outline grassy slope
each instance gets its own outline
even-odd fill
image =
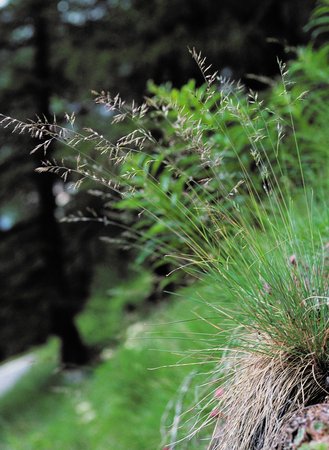
[[[209,316],[209,307],[201,301],[191,299],[195,289],[187,289],[168,304],[161,305],[148,320],[142,320],[124,330],[129,321],[124,316],[120,307],[126,300],[124,291],[138,300],[147,290],[149,279],[143,276],[136,281],[130,282],[128,289],[117,289],[107,312],[108,316],[113,315],[108,322],[103,308],[101,317],[97,317],[101,301],[100,297],[95,297],[80,321],[81,326],[94,342],[110,342],[114,332],[121,340],[121,345],[108,352],[111,357],[96,368],[81,381],[71,383],[62,374],[54,372],[56,365],[57,341],[52,341],[38,353],[40,361],[16,388],[0,401],[1,450],[61,450],[65,449],[76,450],[151,450],[159,448],[161,439],[160,432],[160,421],[167,404],[178,395],[179,386],[193,368],[193,364],[199,361],[198,354],[190,358],[188,350],[198,351],[205,346],[202,338],[210,339],[202,333],[213,333],[217,331],[214,327],[194,314],[194,309],[203,316]],[[149,369],[178,363],[178,367],[165,367],[154,370]],[[201,293],[207,290],[205,286],[199,289]],[[97,325],[99,318],[103,321],[101,326]],[[176,323],[178,318],[185,321]]]

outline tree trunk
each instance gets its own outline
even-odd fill
[[[63,364],[67,365],[78,364],[85,364],[88,360],[88,349],[81,339],[79,332],[74,322],[74,316],[77,312],[76,308],[72,307],[72,303],[77,304],[70,287],[70,281],[66,272],[66,257],[64,252],[65,246],[59,225],[55,217],[56,207],[55,197],[53,191],[55,176],[49,172],[45,174],[34,174],[34,180],[39,198],[39,213],[40,239],[42,240],[45,263],[47,267],[47,281],[49,290],[55,290],[57,302],[50,307],[50,315],[52,326],[52,332],[60,338],[62,343],[61,355]],[[50,59],[50,47],[51,39],[50,34],[51,24],[49,18],[57,12],[56,8],[57,2],[40,0],[35,0],[33,7],[35,13],[33,17],[34,29],[34,47],[35,51],[34,66],[34,74],[35,84],[33,93],[37,114],[41,117],[50,117],[51,78]],[[36,167],[41,164],[36,153],[34,157]],[[50,154],[54,150],[49,148]],[[82,283],[86,281],[81,279]]]

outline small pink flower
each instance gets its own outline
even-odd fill
[[[271,286],[267,283],[265,282],[263,285],[263,290],[265,294],[271,294],[272,292]]]
[[[224,389],[222,388],[218,388],[215,392],[214,397],[216,398],[220,398],[224,393]]]
[[[294,266],[298,265],[297,264],[297,258],[295,254],[294,254],[290,256],[289,260],[290,264],[292,264]]]
[[[220,413],[220,412],[219,408],[215,408],[211,411],[210,416],[211,417],[219,417]]]

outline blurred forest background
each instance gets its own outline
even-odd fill
[[[0,93],[1,113],[22,119],[76,113],[87,126],[106,127],[106,118],[101,110],[93,106],[91,91],[105,89],[115,94],[119,92],[124,99],[141,99],[146,92],[147,80],[153,80],[156,84],[170,82],[177,88],[191,78],[201,81],[199,71],[188,52],[187,47],[199,48],[222,74],[237,79],[242,78],[248,86],[261,89],[267,86],[247,75],[273,76],[278,73],[277,58],[288,59],[286,47],[306,43],[307,36],[303,29],[313,6],[311,1],[253,1],[191,2],[177,1],[128,1],[83,0],[61,1],[25,0],[4,2],[0,11],[1,34],[0,56],[1,60]],[[88,356],[72,319],[87,301],[95,266],[106,263],[110,272],[127,265],[127,254],[97,241],[100,235],[113,235],[115,229],[93,222],[59,224],[60,217],[82,211],[85,216],[89,207],[102,216],[102,202],[86,192],[75,194],[56,176],[35,174],[33,169],[40,164],[41,155],[29,156],[33,144],[23,137],[10,135],[1,131],[1,187],[0,196],[1,264],[0,268],[3,285],[0,312],[0,357],[5,358],[43,341],[53,332],[63,339],[63,363],[85,363]],[[111,128],[105,131],[111,137]]]
[[[179,89],[191,78],[202,84],[201,75],[187,48],[200,49],[222,76],[242,80],[250,88],[262,91],[268,88],[268,80],[279,74],[277,58],[284,61],[295,56],[294,47],[307,44],[310,36],[304,29],[315,3],[309,0],[245,0],[215,1],[153,0],[0,0],[0,113],[24,120],[38,116],[63,118],[65,113],[76,114],[80,125],[104,130],[108,138],[115,138],[123,131],[108,126],[108,118],[102,109],[93,103],[92,90],[120,93],[123,98],[141,100],[147,93],[147,82],[152,79],[155,84],[169,83]],[[84,366],[95,360],[104,347],[120,343],[124,335],[123,329],[153,310],[160,314],[159,301],[164,295],[161,290],[174,290],[173,285],[161,284],[161,277],[166,274],[166,268],[158,268],[156,264],[142,268],[136,264],[136,252],[116,243],[124,219],[112,210],[110,225],[99,219],[109,214],[109,206],[104,211],[104,198],[93,193],[97,186],[88,185],[77,192],[70,181],[65,182],[52,174],[36,174],[34,170],[43,158],[39,153],[29,154],[34,145],[27,136],[13,135],[9,129],[2,129],[0,136],[0,276],[1,280],[0,321],[0,358],[4,360],[45,342],[51,336],[59,336],[61,343],[61,362],[65,367]],[[31,447],[23,447],[9,434],[6,439],[15,442],[7,449],[48,448],[136,448],[120,445],[91,447],[82,443],[64,445],[58,438],[58,423],[51,446],[47,446],[39,433]],[[5,402],[5,411],[17,427],[14,405],[24,402],[22,398]],[[48,157],[61,157],[56,146],[49,149]],[[91,219],[60,221],[65,217],[73,215]],[[130,372],[124,362],[115,369]],[[47,371],[38,375],[44,380],[50,375]],[[81,395],[75,391],[75,400]]]

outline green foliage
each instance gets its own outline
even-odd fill
[[[107,345],[120,342],[124,338],[125,330],[137,317],[133,314],[128,315],[125,309],[127,305],[131,305],[137,309],[142,309],[143,302],[150,291],[152,277],[150,273],[133,268],[125,269],[130,271],[130,276],[123,281],[119,279],[119,273],[114,273],[116,268],[110,267],[98,267],[94,279],[92,296],[85,308],[77,317],[77,322],[82,334],[90,344],[102,348]]]
[[[287,131],[287,125],[283,131],[287,136],[282,162],[290,168],[290,172],[296,167],[295,156],[290,150],[294,145],[293,141],[297,141],[299,146],[304,175],[307,181],[312,184],[315,178],[323,172],[323,180],[326,187],[328,170],[326,170],[327,156],[328,129],[325,124],[329,112],[328,107],[328,77],[329,73],[327,64],[329,48],[328,44],[316,49],[310,46],[298,49],[296,59],[289,65],[289,77],[288,82],[290,86],[289,93],[291,99],[289,103],[289,109],[282,104],[282,88],[278,85],[272,90],[270,101],[278,110],[284,125],[288,123],[291,114],[293,121],[293,129]]]
[[[252,92],[247,98],[242,88],[223,80],[214,89],[204,86],[197,89],[193,80],[177,91],[169,85],[159,86],[149,83],[149,90],[152,95],[148,100],[149,111],[147,117],[151,131],[158,138],[145,147],[145,153],[132,153],[122,166],[122,172],[133,189],[127,192],[119,208],[145,211],[136,224],[136,230],[142,230],[143,258],[153,254],[155,249],[168,253],[174,248],[185,248],[194,235],[205,227],[211,226],[213,209],[204,207],[206,203],[220,204],[222,208],[233,208],[224,203],[228,196],[234,197],[234,208],[239,207],[249,197],[244,195],[250,186],[255,198],[262,199],[267,197],[266,189],[277,189],[285,196],[305,184],[312,184],[317,179],[316,195],[327,187],[328,173],[327,156],[328,128],[325,124],[328,116],[327,85],[329,77],[327,61],[328,46],[315,50],[310,46],[299,50],[297,60],[292,63],[287,74],[285,67],[281,67],[282,77],[261,101]],[[244,211],[245,216],[250,213],[247,207]]]
[[[73,375],[55,372],[58,347],[53,340],[37,355],[37,363],[20,383],[6,397],[0,399],[0,443],[3,450],[42,450],[46,449],[57,450],[65,448],[72,450],[107,450],[111,448],[141,450],[158,448],[162,439],[164,445],[168,443],[166,433],[171,429],[179,402],[181,409],[187,409],[198,396],[198,384],[209,376],[205,374],[210,366],[211,354],[207,363],[202,355],[205,342],[209,345],[211,339],[214,347],[224,342],[224,334],[213,337],[213,324],[199,318],[209,316],[208,306],[206,302],[194,296],[193,289],[186,289],[170,304],[156,311],[148,320],[140,316],[137,323],[124,329],[128,322],[122,323],[121,344],[117,347],[110,346],[104,350],[105,362],[75,381]],[[90,315],[97,328],[104,312],[90,308],[83,314]],[[186,430],[185,417],[175,417],[179,422],[178,437],[183,437],[182,430]],[[103,326],[103,342],[111,338],[112,329]],[[121,288],[114,303],[125,302],[125,293]],[[190,379],[189,390],[183,394],[178,388]],[[127,283],[128,291],[136,290],[137,280]],[[207,296],[208,285],[199,286],[199,293]],[[199,363],[203,369],[204,375],[195,373]],[[199,449],[197,441],[188,445],[190,449]],[[230,325],[228,320],[222,327],[229,329]],[[228,300],[221,299],[222,306]],[[167,415],[162,419],[165,410]],[[87,336],[91,341],[93,336]],[[192,368],[194,375],[190,376]]]
[[[312,30],[312,36],[315,41],[320,35],[329,32],[329,18],[328,20],[329,12],[329,4],[328,0],[318,0],[316,8],[315,8],[307,25],[305,28],[308,30]]]
[[[313,443],[309,444],[303,444],[301,447],[300,445],[300,450],[327,450],[328,446],[326,443]]]

